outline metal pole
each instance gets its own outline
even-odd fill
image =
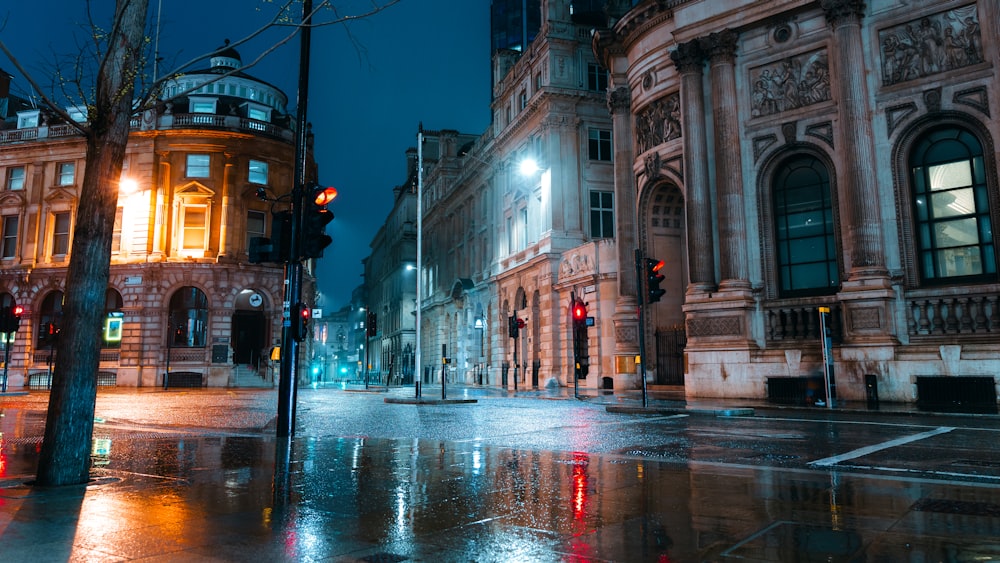
[[[646,363],[644,324],[644,310],[646,305],[642,287],[642,257],[639,249],[635,249],[636,288],[637,292],[637,297],[639,305],[638,310],[640,365],[640,373],[642,389],[642,405],[644,409],[647,405]]]
[[[422,213],[423,171],[423,134],[422,123],[420,123],[418,129],[417,144],[418,164],[417,203],[416,216],[417,227],[416,270],[415,341],[415,364],[416,378],[422,381],[421,334],[422,282]],[[419,398],[421,394],[419,384],[415,384],[415,395]]]
[[[163,378],[163,390],[168,390],[168,383],[170,372],[170,363],[172,344],[174,333],[172,325],[168,319],[168,326],[167,335],[168,339],[167,344],[167,353],[165,370]]]
[[[312,12],[312,0],[303,0],[303,12],[300,33],[300,53],[297,104],[296,157],[291,202],[292,218],[288,260],[285,265],[285,299],[283,305],[282,340],[276,435],[281,438],[294,436],[298,344],[292,333],[291,307],[301,300],[302,266],[300,260],[300,236],[303,193],[307,168],[307,136],[308,130],[307,115]]]
[[[0,387],[0,392],[5,393],[7,392],[8,371],[10,358],[10,350],[12,342],[12,336],[15,332],[5,333],[5,340],[4,344],[5,352],[4,366],[2,387]]]
[[[578,334],[578,330],[573,313],[574,308],[576,305],[576,299],[575,292],[571,292],[570,312],[573,344],[573,364],[572,375],[574,382],[574,398],[579,399],[579,381],[580,349],[580,339]]]

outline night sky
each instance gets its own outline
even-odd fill
[[[326,230],[335,239],[320,262],[319,279],[321,294],[318,305],[330,312],[348,303],[351,291],[362,283],[362,261],[369,253],[371,240],[391,209],[393,188],[406,180],[405,150],[416,145],[417,126],[422,121],[426,129],[452,129],[480,135],[489,125],[490,114],[489,0],[403,0],[385,11],[350,25],[350,36],[340,24],[313,30],[308,121],[312,123],[321,183],[337,187],[339,195],[331,208],[337,217]],[[236,41],[262,26],[269,18],[271,4],[258,0],[150,0],[151,19],[160,9],[159,48],[161,73],[222,45],[225,39]],[[44,87],[54,60],[77,52],[76,44],[87,39],[83,0],[43,0],[39,2],[4,2],[0,9],[0,37]],[[281,88],[289,96],[289,110],[294,110],[298,80],[299,43],[297,37],[245,72]],[[282,27],[238,49],[245,65],[290,31]],[[14,94],[27,98],[29,86],[6,57],[0,53],[0,68],[14,75]],[[92,0],[98,11],[94,20],[106,25],[113,0]],[[346,13],[359,13],[371,5],[368,0],[337,1]],[[207,68],[207,61],[192,68]]]

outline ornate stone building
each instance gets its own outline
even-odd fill
[[[615,193],[636,192],[637,243],[645,254],[666,259],[673,267],[669,298],[654,306],[646,332],[683,321],[687,333],[685,386],[688,397],[766,397],[810,400],[823,393],[788,380],[823,376],[828,364],[838,399],[866,399],[877,393],[882,400],[957,403],[973,401],[996,405],[996,375],[1000,370],[1000,287],[994,225],[1000,218],[1000,188],[997,177],[1000,99],[1000,7],[993,1],[947,0],[797,0],[714,2],[648,0],[617,8],[610,2],[611,25],[594,33],[593,49],[609,72],[615,139],[628,139],[617,155]],[[825,363],[817,310],[829,308],[831,353]]]
[[[129,386],[158,386],[169,371],[169,383],[217,386],[272,385],[268,351],[280,340],[284,277],[281,266],[248,263],[249,239],[271,236],[271,212],[282,208],[282,197],[290,193],[295,157],[293,121],[286,112],[286,95],[273,86],[239,71],[239,54],[229,48],[211,59],[211,68],[187,73],[165,87],[162,109],[134,117],[120,185],[104,326],[100,328],[103,346],[99,383]],[[5,301],[15,301],[25,308],[24,321],[11,344],[10,386],[47,384],[59,327],[66,270],[72,245],[74,218],[85,161],[85,142],[70,125],[53,120],[44,110],[25,109],[9,116],[0,132],[0,206],[3,234],[0,257],[0,294]],[[311,276],[307,274],[305,295],[312,295]],[[86,119],[82,112],[69,107],[70,116]]]

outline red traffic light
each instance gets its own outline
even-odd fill
[[[578,302],[573,306],[573,315],[574,319],[578,320],[585,319],[586,315],[586,308],[582,303]]]
[[[337,189],[333,187],[327,187],[323,188],[316,186],[314,193],[314,203],[318,206],[325,206],[332,202],[337,197],[338,193]]]
[[[19,305],[15,305],[13,308],[13,315],[16,317],[20,317],[23,313],[23,307]]]

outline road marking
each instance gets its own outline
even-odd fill
[[[861,448],[842,454],[810,462],[807,464],[814,466],[829,466],[834,465],[842,461],[853,459],[879,451],[891,448],[953,431],[955,427],[940,427],[933,430],[913,435],[892,440],[878,444]]]

